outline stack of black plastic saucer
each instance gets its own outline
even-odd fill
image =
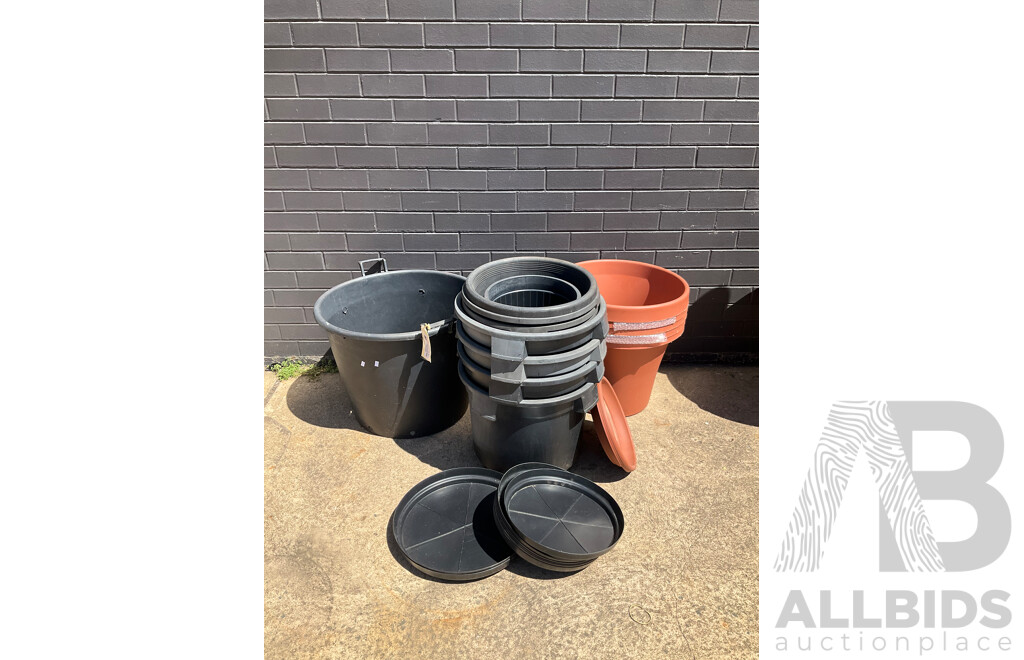
[[[614,546],[622,534],[624,523],[623,515],[617,503],[606,491],[587,479],[550,465],[538,463],[527,463],[512,468],[502,477],[493,506],[498,529],[505,541],[518,556],[539,567],[552,571],[573,572],[583,569]]]

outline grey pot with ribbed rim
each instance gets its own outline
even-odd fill
[[[539,325],[559,323],[570,320],[592,308],[599,294],[596,278],[586,270],[570,262],[546,257],[510,257],[489,262],[475,269],[467,278],[463,294],[475,313],[504,322],[518,322],[524,325]]]

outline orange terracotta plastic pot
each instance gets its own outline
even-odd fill
[[[652,394],[654,382],[661,362],[668,346],[668,342],[662,344],[647,346],[618,346],[609,344],[605,362],[605,376],[609,381],[618,397],[625,416],[632,416],[644,410],[648,404]]]
[[[626,417],[641,412],[649,403],[658,369],[669,344],[683,334],[689,301],[689,285],[682,277],[663,268],[645,263],[621,260],[592,260],[577,264],[594,275],[600,292],[606,303],[610,329],[605,360],[605,375],[614,388]]]

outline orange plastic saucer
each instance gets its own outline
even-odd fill
[[[608,379],[604,378],[597,384],[598,402],[592,412],[596,432],[604,450],[611,461],[628,472],[635,470],[637,462],[633,439],[618,397]]]

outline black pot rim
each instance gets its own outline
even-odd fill
[[[322,294],[317,300],[313,307],[315,321],[327,332],[348,338],[376,341],[407,341],[421,336],[421,330],[398,333],[367,333],[344,329],[328,321],[322,314],[322,309],[324,302],[327,298],[348,287],[361,286],[368,286],[364,282],[371,281],[375,278],[387,278],[413,276],[438,276],[466,281],[464,277],[451,273],[429,270],[403,270],[401,271],[388,271],[354,279],[338,284]],[[429,336],[434,336],[443,329],[452,325],[455,320],[455,316],[430,323],[428,332]]]
[[[570,262],[549,257],[510,257],[489,262],[477,268],[468,276],[463,290],[466,297],[482,309],[513,318],[554,318],[588,308],[599,294],[596,278],[588,271]],[[545,275],[566,281],[580,291],[580,297],[573,301],[548,307],[523,307],[500,304],[487,299],[485,295],[487,288],[496,282],[516,275]],[[558,276],[559,271],[565,276]]]

